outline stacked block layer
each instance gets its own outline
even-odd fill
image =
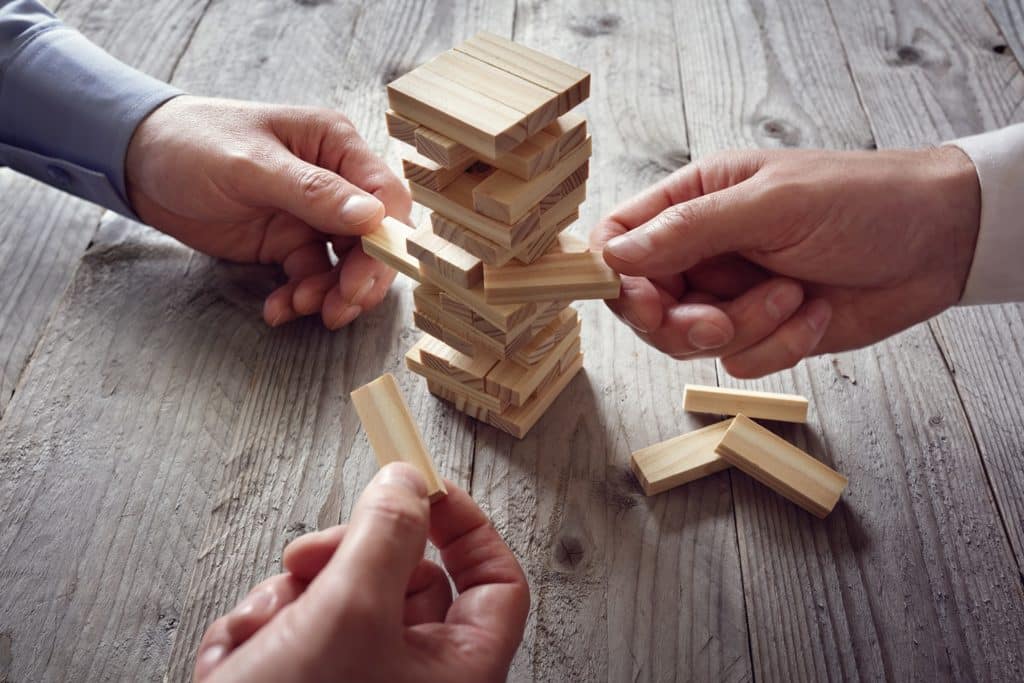
[[[364,237],[364,250],[420,283],[414,292],[416,326],[425,334],[406,355],[406,366],[426,379],[429,391],[462,411],[522,438],[582,367],[579,316],[569,305],[575,299],[617,297],[619,279],[578,239],[562,232],[576,220],[585,197],[592,147],[585,119],[571,110],[589,95],[589,75],[563,62],[494,35],[480,34],[390,83],[387,122],[390,135],[410,146],[403,155],[403,170],[414,200],[432,210],[429,224],[414,230],[388,218],[376,233]]]

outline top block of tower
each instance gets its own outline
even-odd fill
[[[486,161],[492,161],[514,149],[531,137],[548,127],[589,95],[590,75],[562,61],[489,33],[481,33],[462,44],[400,77],[388,85],[389,105],[396,116],[393,123],[408,119],[446,136],[470,149]]]

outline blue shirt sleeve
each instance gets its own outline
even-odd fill
[[[150,112],[182,91],[124,65],[59,21],[37,0],[0,0],[0,164],[135,219],[127,198],[124,164],[129,143],[136,128]]]

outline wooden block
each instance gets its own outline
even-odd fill
[[[590,82],[589,74],[563,61],[490,33],[481,32],[455,49],[552,91],[558,95],[558,110],[560,114],[567,112],[589,96]]]
[[[406,364],[409,370],[443,386],[454,392],[464,395],[475,403],[492,411],[500,412],[508,408],[508,403],[479,389],[457,382],[445,373],[436,371],[423,362],[422,355],[420,349],[422,339],[405,354]]]
[[[729,419],[636,451],[631,456],[630,464],[645,494],[650,496],[728,468],[729,464],[714,451],[733,420]]]
[[[522,322],[532,318],[539,308],[534,303],[500,304],[495,305],[487,301],[485,291],[481,283],[471,287],[464,287],[437,269],[425,263],[420,263],[420,281],[429,282],[442,289],[452,298],[457,298],[469,307],[483,319],[488,321],[498,329],[506,332],[515,329]]]
[[[407,462],[419,469],[426,482],[431,501],[435,501],[445,496],[447,492],[443,481],[439,476],[424,443],[419,429],[413,420],[407,404],[392,374],[386,374],[352,392],[351,398],[380,466],[397,461]]]
[[[433,337],[441,340],[447,345],[467,355],[472,355],[479,352],[478,347],[460,335],[456,331],[446,328],[426,314],[419,311],[414,311],[413,318],[417,328]]]
[[[532,335],[530,326],[510,333],[500,332],[489,334],[445,312],[441,307],[437,291],[424,290],[422,285],[414,290],[414,300],[416,308],[414,318],[416,325],[423,331],[468,355],[472,355],[475,349],[485,350],[501,359],[508,357],[531,340]]]
[[[715,451],[729,463],[820,518],[824,518],[834,507],[849,482],[846,478],[811,456],[743,415],[736,415]]]
[[[532,337],[526,344],[511,355],[512,359],[523,365],[530,366],[540,361],[546,354],[575,328],[579,320],[577,310],[570,308],[565,308],[549,323]]]
[[[467,161],[471,162],[478,160],[478,155],[464,145],[442,134],[425,127],[421,126],[414,133],[415,146],[418,153],[446,168],[456,167]]]
[[[431,70],[420,67],[391,82],[387,87],[389,106],[397,113],[451,138],[480,154],[492,158],[511,150],[525,140],[528,135],[525,114],[482,95]]]
[[[420,68],[432,71],[445,78],[467,88],[483,96],[523,113],[527,135],[531,136],[539,132],[558,117],[558,97],[556,93],[489,64],[452,49],[438,56]]]
[[[514,149],[498,158],[485,160],[491,165],[524,180],[529,180],[550,168],[568,152],[574,149],[586,139],[587,135],[586,119],[578,113],[570,112],[560,117],[541,131],[530,137]]]
[[[741,413],[751,418],[803,423],[807,422],[808,400],[801,396],[707,386],[687,385],[684,390],[683,407],[685,411],[723,415],[737,415]]]
[[[501,361],[496,356],[483,352],[476,352],[471,355],[463,353],[440,340],[425,334],[419,345],[421,358],[424,365],[448,376],[454,381],[478,390],[486,390],[486,375]]]
[[[387,129],[389,136],[393,137],[404,143],[415,146],[416,142],[415,137],[416,130],[420,127],[418,123],[414,121],[389,110],[386,114]]]
[[[438,382],[427,379],[428,391],[434,396],[453,404],[454,408],[474,419],[486,422],[487,418],[490,413],[488,409],[480,405],[474,403],[468,398],[449,389]]]
[[[483,265],[481,260],[432,232],[429,226],[424,226],[414,231],[407,239],[407,252],[418,260],[421,266],[425,266],[439,273],[439,277],[452,281],[464,288],[478,287],[482,281]]]
[[[621,285],[619,276],[606,265],[601,254],[590,252],[568,254],[562,253],[546,254],[529,265],[509,264],[501,268],[484,267],[484,290],[487,302],[495,304],[552,300],[556,298],[577,300],[584,299],[613,299],[618,297]]]
[[[421,279],[418,261],[408,253],[406,245],[407,237],[413,233],[413,229],[401,222],[389,217],[385,217],[380,226],[373,232],[363,236],[361,240],[363,248],[366,254],[381,261],[395,270],[417,281]]]
[[[403,172],[406,179],[438,192],[442,190],[461,175],[461,174],[476,161],[471,157],[460,164],[449,168],[443,167],[425,156],[409,151],[402,156]]]
[[[488,393],[508,402],[513,406],[522,406],[534,393],[545,378],[553,371],[558,371],[560,362],[579,339],[581,325],[577,324],[575,328],[567,335],[536,364],[526,367],[510,359],[497,362],[488,372],[485,379],[485,388]]]
[[[590,137],[548,170],[529,180],[523,180],[505,171],[498,170],[473,188],[472,192],[474,209],[487,216],[509,224],[516,222],[545,200],[548,209],[572,190],[581,185],[589,170],[587,162],[592,153],[592,142]]]
[[[576,242],[562,240],[562,232],[579,218],[579,211],[577,210],[555,225],[543,240],[538,240],[515,256],[515,261],[528,265],[547,253],[582,253],[588,251],[588,246],[577,238]],[[565,248],[566,244],[570,248]]]
[[[448,218],[452,221],[503,247],[511,248],[525,241],[540,226],[540,212],[536,207],[511,225],[477,213],[473,206],[472,190],[482,180],[481,176],[466,173],[453,180],[444,190],[437,192],[415,182],[409,183],[413,200]]]

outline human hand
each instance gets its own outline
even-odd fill
[[[320,313],[327,328],[339,329],[382,301],[396,273],[362,252],[359,236],[373,230],[386,214],[408,223],[412,200],[404,186],[369,148],[344,116],[331,110],[180,96],[157,108],[137,129],[131,141],[125,163],[129,200],[142,220],[201,252],[232,261],[280,265],[289,281],[267,297],[262,316],[273,327],[305,315]],[[327,244],[332,245],[338,262],[332,266]]]
[[[503,681],[523,635],[529,607],[528,585],[518,562],[486,517],[466,493],[447,481],[448,497],[430,506],[423,477],[408,464],[391,464],[381,470],[356,503],[350,523],[299,537],[286,548],[283,561],[288,573],[272,577],[255,588],[232,612],[212,623],[198,648],[195,680],[200,683],[233,681],[286,683],[290,681]],[[427,536],[439,550],[445,568],[423,558]],[[459,593],[453,601],[448,576]]]
[[[791,367],[808,355],[841,351],[870,344],[935,315],[958,301],[970,268],[980,220],[980,191],[974,164],[956,147],[876,152],[799,151],[751,151],[723,153],[688,165],[612,211],[591,233],[591,247],[604,250],[605,262],[624,275],[621,297],[608,305],[651,344],[678,359],[718,356],[729,374],[748,379]]]

